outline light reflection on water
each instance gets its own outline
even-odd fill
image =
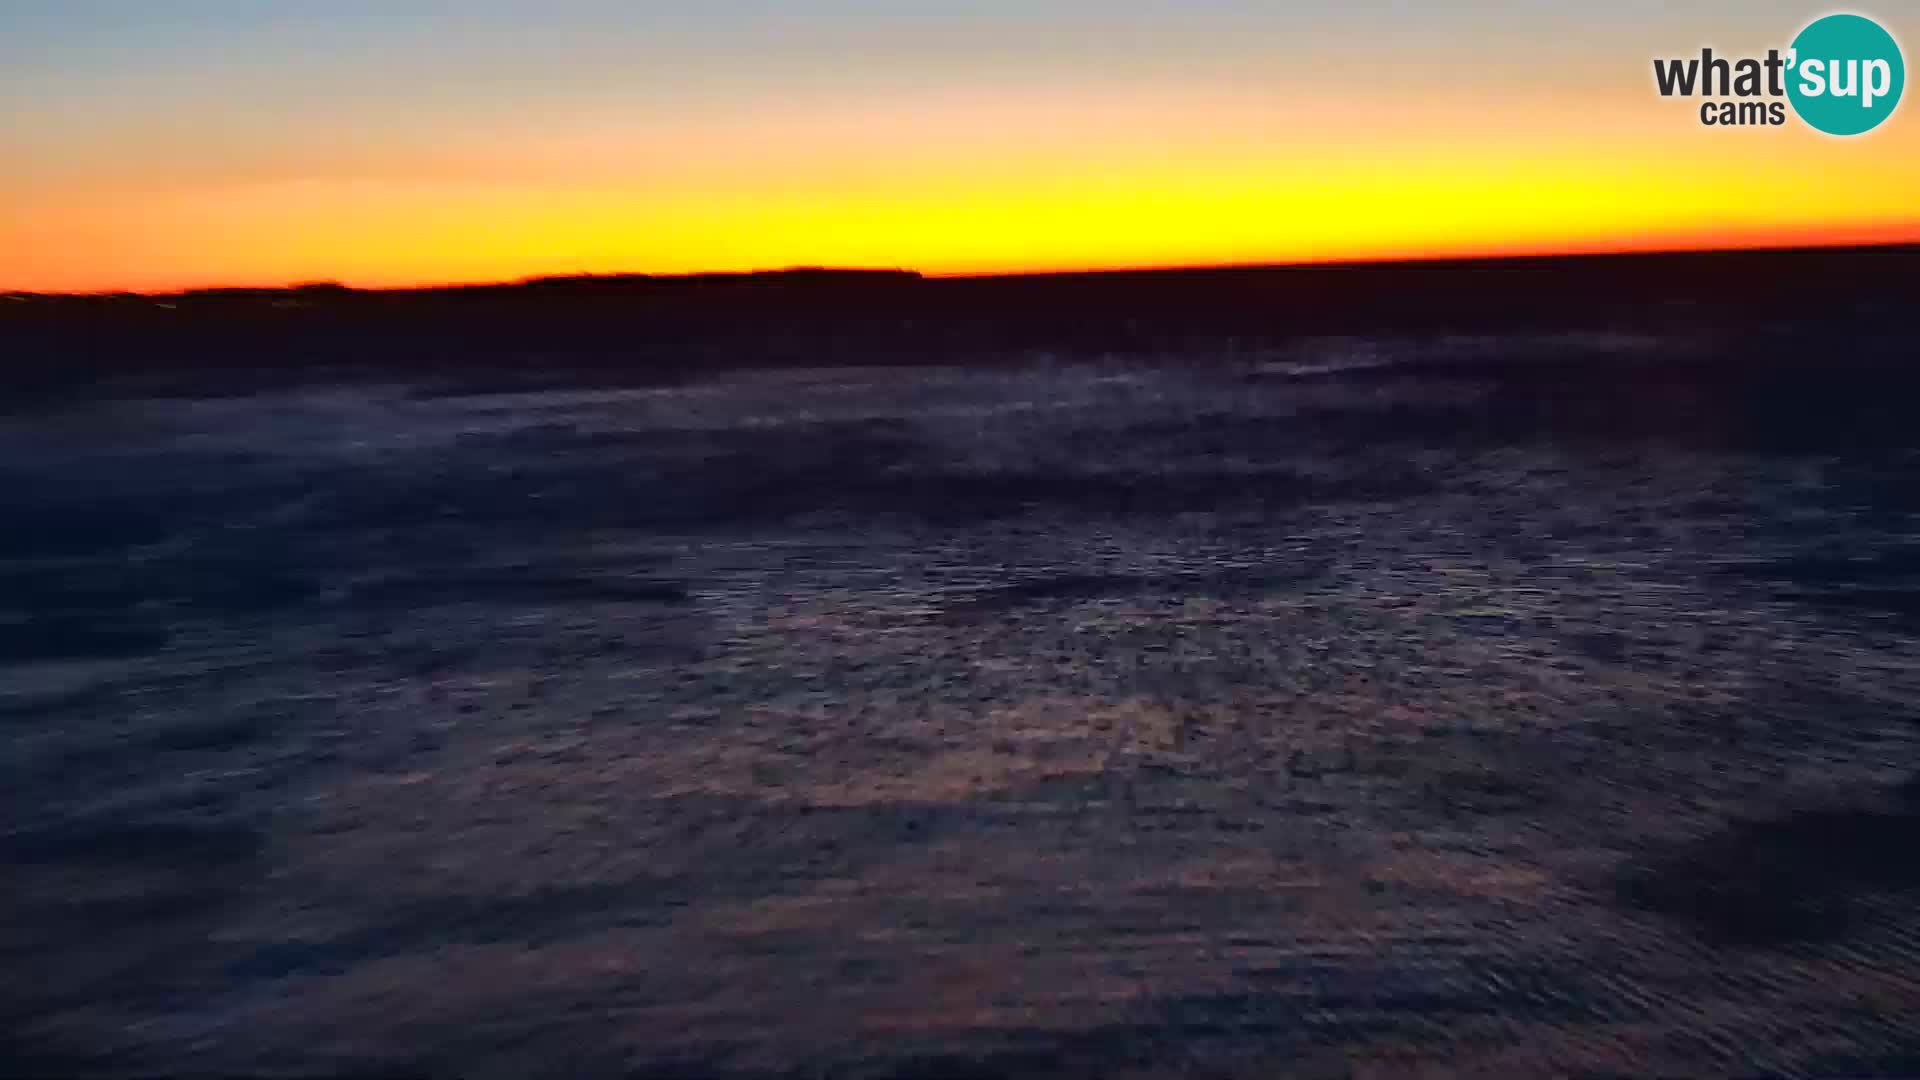
[[[1519,1044],[1568,1069],[1698,1060],[1668,1038],[1682,1004],[1722,1041],[1765,1042],[1871,999],[1916,1016],[1907,881],[1881,876],[1808,904],[1846,904],[1848,940],[1818,941],[1772,901],[1673,883],[1688,851],[1736,876],[1756,861],[1711,839],[1731,821],[1840,802],[1906,838],[1897,790],[1916,765],[1912,627],[1875,609],[1806,603],[1808,545],[1844,530],[1860,559],[1898,571],[1911,536],[1851,518],[1846,462],[1667,444],[1373,437],[1412,415],[1471,407],[1473,386],[1411,377],[1349,382],[1064,368],[1045,372],[816,371],[670,388],[459,397],[364,387],[244,399],[140,401],[10,421],[0,435],[42,535],[3,543],[7,826],[4,952],[19,977],[0,1000],[19,1060],[251,1071],[615,1069],[691,1061],[702,1069],[873,1068],[958,1054],[1009,1069],[1446,1059],[1501,1069]],[[1723,915],[1799,941],[1794,954],[1713,944]],[[1435,1024],[1470,1049],[1439,1051]]]

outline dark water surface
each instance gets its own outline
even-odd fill
[[[1673,389],[1510,402],[1493,384],[1370,366],[1378,351],[1341,343],[1261,369],[808,370],[663,386],[465,394],[426,384],[305,388],[246,397],[117,396],[0,416],[0,1059],[7,1073],[577,1075],[1392,1075],[1427,1067],[1466,1074],[1816,1074],[1920,1071],[1920,455],[1899,439],[1756,437],[1752,410]]]

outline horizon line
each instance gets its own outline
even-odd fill
[[[130,289],[58,290],[0,288],[0,297],[16,300],[39,298],[165,298],[207,293],[270,293],[324,290],[374,294],[389,294],[535,286],[543,283],[634,280],[666,283],[803,274],[894,275],[929,281],[977,281],[1138,274],[1158,274],[1533,262],[1588,259],[1712,255],[1847,252],[1920,248],[1920,234],[1904,239],[1819,243],[1757,242],[1714,245],[1636,246],[1630,244],[1573,248],[1407,255],[1341,256],[1274,261],[1237,261],[1210,263],[1153,263],[929,273],[909,266],[798,264],[741,269],[657,273],[645,271],[590,271],[546,273],[512,278],[431,281],[360,286],[325,277],[272,284],[213,284],[154,290]]]

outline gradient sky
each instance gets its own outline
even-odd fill
[[[626,2],[273,4],[232,0],[0,0],[0,288],[96,290],[333,279],[375,285],[581,272],[726,270],[805,264],[905,266],[941,272],[1920,238],[1920,120],[1911,101],[1876,133],[1841,141],[1804,128],[1702,128],[1694,104],[1655,94],[1650,59],[1716,50],[1760,54],[1829,8],[1773,0],[1538,2],[979,0],[969,3],[699,0]],[[1904,2],[1851,9],[1877,17],[1913,51],[1920,24]]]

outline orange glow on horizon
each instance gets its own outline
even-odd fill
[[[0,288],[0,293],[64,295],[109,295],[128,292],[161,295],[203,289],[238,288],[285,288],[313,284],[339,284],[365,290],[401,290],[508,284],[546,277],[643,275],[670,277],[694,275],[768,273],[803,268],[912,272],[933,279],[1036,275],[1063,275],[1188,270],[1297,267],[1645,254],[1668,254],[1920,245],[1920,222],[1848,227],[1787,227],[1734,232],[1684,231],[1627,239],[1599,236],[1583,241],[1574,237],[1559,245],[1492,244],[1410,250],[1381,250],[1292,258],[1258,258],[1203,261],[1148,261],[1087,264],[989,263],[931,270],[899,263],[844,263],[806,261],[704,265],[683,269],[555,269],[529,273],[411,278],[376,274],[353,276],[310,275],[279,278],[207,278],[144,286]]]
[[[591,105],[468,115],[434,128],[418,118],[314,117],[307,126],[236,121],[204,130],[188,115],[164,131],[130,127],[110,142],[47,128],[32,146],[45,161],[0,181],[0,290],[88,292],[334,281],[371,288],[507,280],[557,274],[725,272],[805,265],[909,268],[934,276],[1124,268],[1920,242],[1920,124],[1911,108],[1861,139],[1830,139],[1800,126],[1726,131],[1699,126],[1691,104],[1658,98],[1633,54],[1608,61],[1564,85],[1543,74],[1491,89],[1423,72],[1418,93],[1398,85],[1304,98],[1301,85],[1247,79],[1148,84],[1121,75],[997,89],[987,78],[907,95],[627,110]]]

